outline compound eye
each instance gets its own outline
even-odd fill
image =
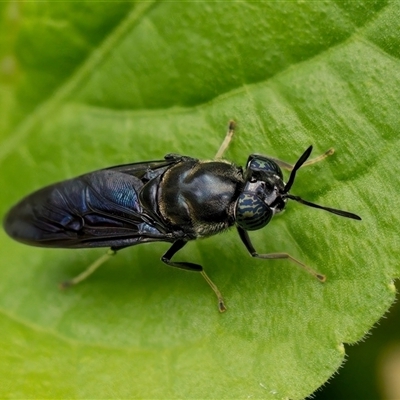
[[[255,194],[250,192],[243,192],[239,197],[236,204],[235,211],[236,223],[242,228],[247,231],[257,230],[263,228],[271,219],[273,215],[273,212],[271,208]]]
[[[278,176],[282,179],[283,178],[281,169],[280,168],[274,161],[266,157],[259,155],[255,156],[253,156],[253,157],[248,163],[247,168],[253,171],[259,171],[270,172],[277,175]]]

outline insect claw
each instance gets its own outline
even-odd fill
[[[227,309],[227,307],[226,307],[224,302],[222,298],[220,299],[219,300],[218,304],[219,312],[221,313],[225,312]]]
[[[72,285],[73,287],[73,282],[72,284],[71,280],[66,280],[68,281],[61,282],[59,285],[59,289],[61,290],[65,290],[71,287]]]

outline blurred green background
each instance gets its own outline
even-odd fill
[[[0,215],[24,195],[44,185],[105,166],[162,157],[170,151],[211,159],[222,140],[228,119],[236,118],[239,130],[226,156],[242,165],[250,152],[267,153],[293,162],[311,142],[318,153],[334,145],[337,153],[325,162],[300,172],[293,191],[306,199],[362,214],[363,222],[358,225],[293,204],[264,231],[254,235],[254,243],[260,251],[287,251],[329,276],[326,285],[319,285],[303,272],[279,262],[266,265],[247,256],[235,232],[188,245],[180,258],[202,263],[226,297],[229,310],[223,317],[216,312],[215,300],[199,277],[166,268],[158,260],[166,245],[140,246],[123,252],[82,285],[67,293],[58,293],[55,284],[83,270],[100,252],[44,250],[18,245],[1,233],[2,258],[0,272],[0,398],[173,398],[304,398],[318,388],[334,373],[343,360],[343,343],[363,342],[345,347],[347,363],[313,398],[376,399],[400,398],[398,304],[386,313],[394,298],[392,279],[399,277],[399,200],[396,182],[400,171],[398,129],[400,122],[400,2],[377,1],[229,2],[32,2],[4,1],[0,7]]]

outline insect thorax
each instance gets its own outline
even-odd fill
[[[182,228],[190,239],[198,237],[208,236],[219,232],[234,224],[234,205],[244,185],[242,169],[230,163],[222,161],[205,161],[191,160],[184,161],[169,169],[164,175],[160,187],[158,198],[160,212],[163,218],[174,227]]]

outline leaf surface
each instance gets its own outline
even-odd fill
[[[144,245],[124,250],[86,281],[65,293],[57,290],[57,283],[77,274],[103,253],[102,249],[82,251],[40,249],[19,245],[0,233],[3,251],[0,272],[1,365],[0,395],[9,398],[99,398],[304,398],[324,383],[344,361],[344,344],[360,340],[388,309],[394,298],[393,278],[398,277],[399,202],[395,183],[400,170],[398,151],[400,80],[398,31],[399,3],[382,1],[368,2],[333,2],[149,3],[86,3],[80,14],[75,3],[2,5],[0,34],[8,46],[1,57],[15,62],[0,82],[2,127],[0,154],[0,215],[23,196],[47,184],[110,165],[160,158],[171,152],[212,159],[224,137],[228,119],[236,119],[239,128],[225,157],[242,166],[254,151],[294,162],[311,143],[316,155],[334,146],[336,152],[328,160],[300,170],[291,192],[310,201],[360,214],[363,222],[348,220],[290,202],[284,214],[276,217],[265,229],[250,234],[258,252],[287,252],[328,276],[324,285],[287,261],[268,261],[251,259],[234,231],[188,244],[174,259],[201,263],[224,295],[229,311],[220,316],[214,295],[199,275],[166,267],[158,260],[169,244]],[[7,24],[18,25],[11,34]]]

